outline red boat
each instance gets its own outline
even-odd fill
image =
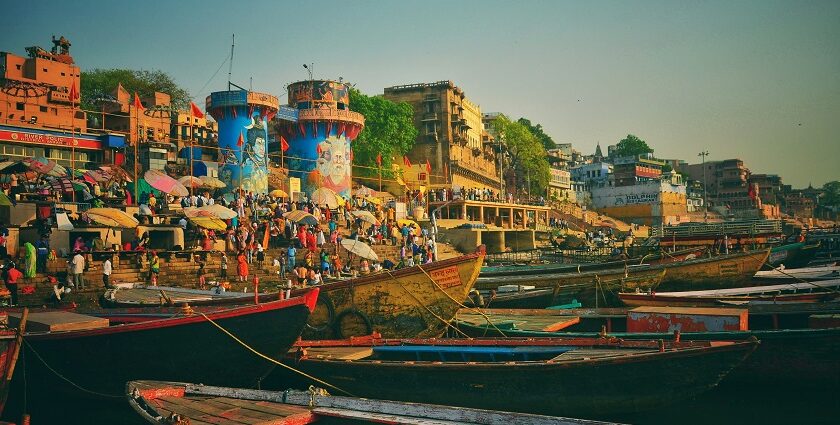
[[[254,387],[270,369],[273,363],[258,356],[252,350],[276,358],[287,351],[299,337],[317,301],[319,290],[315,288],[298,297],[259,304],[227,308],[205,313],[198,313],[113,325],[105,318],[78,314],[66,311],[31,312],[22,353],[25,359],[13,380],[8,406],[19,414],[24,404],[34,420],[55,414],[50,408],[56,397],[73,400],[80,399],[119,400],[128,381],[149,376],[186,381]],[[7,412],[6,417],[19,417]]]

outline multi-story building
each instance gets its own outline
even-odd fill
[[[497,155],[493,140],[487,135],[484,129],[480,107],[468,99],[461,88],[450,81],[433,82],[389,87],[384,89],[384,98],[396,102],[405,102],[412,106],[414,113],[414,122],[419,131],[415,145],[407,155],[412,163],[430,163],[432,170],[430,182],[432,186],[451,186],[471,188],[488,188],[499,191],[500,183],[497,166]]]
[[[682,183],[680,176],[675,174],[660,179],[639,182],[635,185],[595,187],[591,189],[592,203],[593,207],[604,214],[630,222],[644,225],[677,224],[688,219],[687,214],[688,210],[686,194],[686,187]]]
[[[185,175],[206,175],[218,178],[218,163],[223,162],[219,148],[218,137],[218,125],[215,121],[207,119],[208,115],[197,117],[189,111],[177,111],[172,118],[170,137],[172,142],[178,147],[178,162],[183,166]]]
[[[0,135],[0,155],[13,159],[37,157],[46,157],[66,167],[82,168],[93,167],[116,160],[116,150],[124,146],[125,139],[121,135],[102,132],[95,134],[88,132],[86,113],[79,107],[79,94],[81,90],[80,69],[70,54],[70,42],[63,37],[58,39],[52,38],[53,48],[49,51],[37,46],[25,48],[29,56],[24,57],[7,52],[0,52]]]
[[[640,182],[644,182],[658,180],[662,174],[662,168],[666,162],[652,158],[650,155],[638,155],[636,156],[619,157],[614,159],[613,164],[614,181],[616,186],[631,186]]]
[[[781,196],[784,185],[780,176],[775,174],[752,174],[750,177],[750,182],[758,186],[758,194],[761,200],[762,204],[768,204],[777,205]]]
[[[750,189],[749,185],[750,171],[739,158],[720,161],[709,161],[704,164],[693,164],[686,166],[684,172],[693,180],[704,182],[707,192],[707,199],[711,207],[725,207],[732,210],[740,210],[755,209],[757,205],[754,199],[749,196]],[[703,168],[705,166],[705,176]]]
[[[571,182],[571,176],[570,172],[564,169],[556,167],[551,167],[550,169],[551,177],[548,189],[548,198],[551,199],[563,201],[575,202],[576,198],[575,193],[572,189]]]
[[[610,176],[613,172],[613,165],[605,162],[596,162],[598,163],[593,163],[576,166],[570,170],[572,180],[584,184],[587,189],[609,185],[609,180]]]

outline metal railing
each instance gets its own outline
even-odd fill
[[[662,226],[651,228],[651,236],[668,238],[673,237],[683,238],[685,237],[708,236],[741,235],[782,234],[782,220],[739,220],[717,223],[688,223],[675,226]]]

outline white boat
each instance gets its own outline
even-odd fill
[[[753,278],[762,279],[801,279],[805,280],[812,279],[828,279],[840,277],[840,267],[835,263],[823,266],[790,269],[785,269],[783,265],[772,270],[762,271],[757,271]]]

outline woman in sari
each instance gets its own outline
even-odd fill
[[[24,277],[29,278],[35,277],[36,273],[36,266],[37,262],[36,249],[29,241],[24,244],[25,256],[25,262]]]

